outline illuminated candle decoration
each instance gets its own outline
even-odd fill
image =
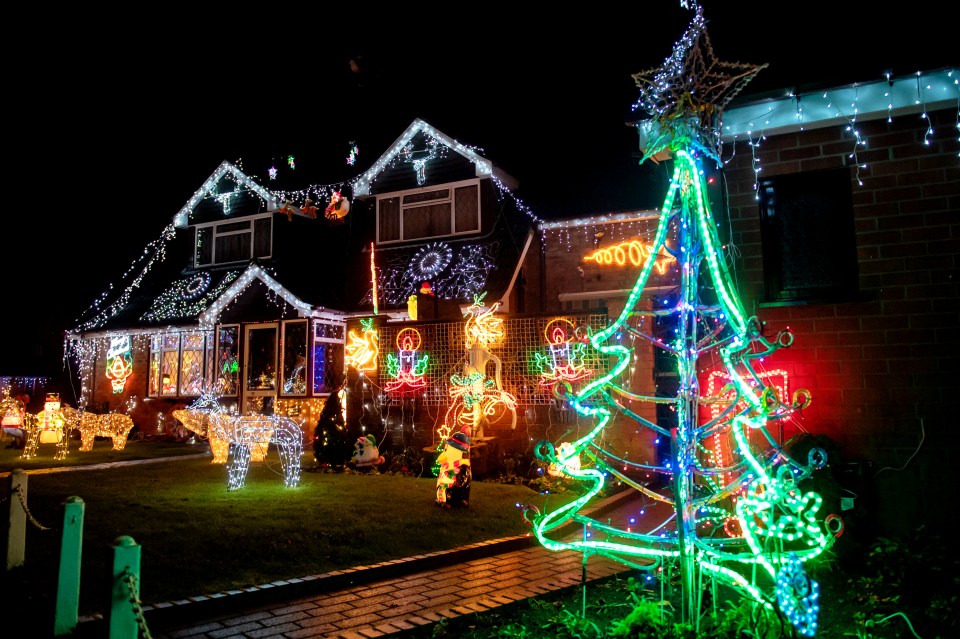
[[[818,494],[799,490],[798,483],[823,465],[822,457],[794,460],[770,434],[767,427],[797,412],[809,399],[801,396],[790,405],[782,404],[754,367],[793,341],[786,331],[768,341],[757,318],[747,317],[732,282],[709,204],[702,163],[706,157],[720,164],[717,127],[722,109],[762,67],[716,61],[707,35],[701,7],[691,1],[696,16],[663,66],[634,76],[642,95],[637,105],[651,117],[640,130],[643,160],[671,159],[672,172],[655,234],[622,312],[603,329],[589,335],[589,345],[610,359],[610,370],[566,397],[567,404],[592,425],[561,452],[545,441],[535,448],[536,455],[585,485],[579,497],[550,511],[534,515],[533,533],[547,550],[573,550],[606,556],[633,566],[662,566],[679,577],[682,622],[695,623],[704,613],[702,591],[714,581],[727,585],[767,610],[777,604],[803,635],[816,632],[816,584],[796,578],[796,566],[818,557],[834,541],[819,513],[822,502]],[[672,505],[674,514],[665,526],[660,520],[647,531],[608,525],[578,512],[602,490],[607,477],[614,477],[655,500]],[[670,456],[643,469],[663,476],[665,491],[638,484],[623,473],[624,459],[605,449],[604,430],[626,422],[631,430],[648,430],[656,437],[670,437]],[[677,385],[648,398],[631,392],[625,372],[635,359],[634,348],[619,339],[625,334],[654,345],[675,366]],[[676,257],[680,284],[658,303],[657,320],[674,328],[671,338],[663,338],[641,321],[647,308],[640,298],[648,287],[661,251]],[[701,359],[721,362],[730,385],[725,406],[715,418],[698,409],[710,399],[701,397],[698,373],[704,367]],[[729,431],[735,446],[721,468],[705,451],[716,432]],[[706,515],[737,523],[724,528],[729,536],[718,543],[713,530],[700,528]],[[572,538],[557,531],[576,516],[577,526],[588,526],[605,534]],[[639,401],[670,409],[655,412],[663,424],[644,419],[631,404]],[[565,463],[576,455],[586,458],[578,470]]]
[[[117,394],[122,393],[127,379],[133,372],[133,357],[131,351],[131,342],[129,336],[113,337],[107,352],[106,363],[106,377],[111,381],[112,393]]]
[[[425,387],[427,383],[423,375],[427,367],[429,359],[428,355],[419,351],[422,344],[422,337],[416,329],[406,328],[397,333],[396,344],[399,352],[396,356],[391,353],[387,355],[387,373],[395,379],[385,383],[384,391],[388,393],[401,394],[410,393]]]
[[[360,372],[371,372],[376,370],[379,355],[378,334],[373,327],[373,318],[361,320],[362,335],[358,335],[356,331],[352,329],[348,332],[348,342],[345,346],[345,362],[348,368],[353,368]]]
[[[677,261],[672,255],[664,255],[660,253],[655,253],[652,245],[644,243],[638,240],[632,240],[597,249],[584,256],[584,262],[593,262],[599,265],[631,266],[638,267],[642,266],[647,259],[654,259],[654,266],[659,274],[663,275],[670,264]]]
[[[371,241],[370,248],[370,265],[372,289],[373,309],[374,315],[378,315],[378,300],[377,279],[375,257],[375,250],[374,243]]]
[[[576,326],[570,320],[563,318],[556,318],[549,321],[544,330],[544,336],[548,344],[547,354],[534,353],[534,367],[540,378],[540,385],[552,389],[559,381],[569,385],[590,376],[594,371],[583,366],[583,357],[586,344],[576,336]]]

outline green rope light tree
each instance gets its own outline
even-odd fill
[[[792,344],[793,336],[786,330],[772,339],[764,338],[760,321],[746,315],[728,272],[710,208],[703,166],[704,158],[719,162],[719,121],[723,108],[764,66],[719,62],[713,54],[700,7],[693,3],[694,19],[662,66],[633,75],[642,96],[635,106],[651,116],[638,126],[644,160],[672,162],[673,169],[652,247],[621,314],[604,329],[589,335],[588,344],[611,359],[610,372],[564,397],[579,414],[595,421],[588,434],[555,450],[550,441],[538,444],[537,455],[586,485],[585,494],[569,504],[533,517],[533,531],[541,544],[552,551],[570,550],[607,556],[637,568],[679,567],[683,622],[699,623],[697,585],[706,576],[732,587],[764,607],[782,612],[802,635],[814,636],[817,626],[819,586],[803,570],[803,563],[821,554],[835,539],[819,515],[821,496],[799,490],[798,483],[826,463],[825,452],[814,448],[807,460],[794,460],[768,432],[768,427],[809,404],[809,392],[798,391],[785,403],[758,368],[758,360]],[[604,450],[602,434],[615,415],[626,415],[631,423],[671,439],[670,461],[654,469],[670,477],[665,487],[657,490],[635,483],[618,467],[623,460]],[[646,533],[620,529],[578,514],[596,496],[612,474],[646,496],[673,506],[673,528]],[[625,373],[634,357],[634,349],[618,342],[623,331],[644,338],[673,359],[679,381],[676,393],[668,398],[639,396],[624,386]],[[666,341],[630,323],[640,312],[641,297],[660,253],[677,258],[678,293],[652,314],[676,325],[675,337]],[[647,420],[624,403],[621,398],[670,404],[677,424],[669,427]],[[698,362],[707,357],[719,363],[727,383],[719,394],[709,397],[701,393]],[[571,520],[590,526],[594,535],[576,539],[552,534]],[[717,440],[727,441],[730,454],[718,459],[710,445]],[[725,522],[721,536],[705,522]],[[581,467],[574,463],[582,453],[592,462]],[[701,408],[716,406],[709,418]]]

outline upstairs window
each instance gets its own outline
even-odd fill
[[[765,301],[772,303],[853,301],[859,292],[857,256],[851,188],[852,183],[849,169],[843,168],[778,176],[760,180],[759,184]]]
[[[196,241],[194,267],[198,267],[245,261],[249,261],[255,258],[267,258],[271,256],[272,233],[272,215],[268,215],[252,217],[242,220],[201,225],[196,226]]]
[[[441,188],[423,189],[393,193],[377,198],[377,235],[378,243],[402,242],[452,236],[480,231],[479,179],[445,185]]]

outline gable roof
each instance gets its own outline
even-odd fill
[[[363,196],[371,194],[371,186],[381,172],[388,167],[391,163],[407,146],[417,134],[422,133],[443,144],[448,148],[464,157],[474,164],[477,177],[495,177],[511,189],[516,188],[517,183],[515,179],[496,167],[488,160],[480,155],[470,147],[462,144],[436,129],[418,117],[407,128],[394,142],[384,154],[374,162],[369,169],[357,178],[353,185],[353,192],[355,196]]]
[[[189,215],[204,198],[214,192],[220,180],[226,175],[230,175],[239,183],[250,189],[267,202],[269,207],[275,210],[279,205],[279,201],[276,195],[265,189],[228,161],[223,161],[220,165],[194,194],[173,218],[173,225],[177,228],[185,228],[189,222]]]

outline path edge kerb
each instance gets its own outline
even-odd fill
[[[148,628],[161,629],[227,614],[233,611],[245,610],[293,599],[315,596],[328,592],[483,558],[536,546],[539,542],[532,533],[486,541],[447,550],[330,572],[285,580],[234,590],[185,598],[180,600],[142,605],[143,616]],[[617,507],[620,501],[630,491],[622,491],[606,498],[587,513],[593,517],[599,517]],[[93,637],[105,619],[100,613],[80,618],[77,633]]]

